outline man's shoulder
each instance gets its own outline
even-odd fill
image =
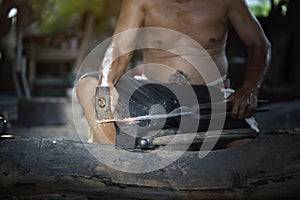
[[[123,3],[128,3],[136,5],[143,5],[152,1],[153,0],[123,0]]]
[[[242,6],[243,8],[246,4],[247,6],[246,0],[221,0],[224,6],[228,9],[233,8],[240,7]]]
[[[122,4],[125,5],[131,5],[135,7],[137,7],[146,5],[147,2],[152,0],[122,0]]]
[[[227,11],[227,13],[231,13],[231,15],[236,16],[240,16],[246,14],[244,13],[249,13],[250,11],[249,7],[246,1],[247,0],[220,0],[222,1],[224,6]]]

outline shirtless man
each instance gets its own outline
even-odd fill
[[[124,0],[114,34],[117,34],[127,30],[143,27],[157,27],[171,29],[187,35],[195,40],[205,48],[217,66],[221,75],[226,75],[228,66],[225,50],[227,40],[228,26],[231,24],[248,50],[247,74],[242,87],[239,89],[227,99],[233,103],[232,118],[237,119],[244,119],[252,116],[257,106],[257,96],[270,59],[270,45],[261,27],[255,18],[250,12],[244,0]],[[115,144],[115,129],[114,124],[98,125],[95,120],[95,110],[93,101],[95,93],[96,86],[101,84],[101,73],[99,79],[87,77],[80,81],[77,88],[77,95],[89,124],[98,142]],[[144,62],[157,63],[169,66],[186,74],[190,83],[196,85],[204,85],[208,82],[213,82],[218,78],[209,73],[209,69],[204,69],[207,82],[199,75],[195,71],[194,67],[179,56],[166,52],[161,52],[161,50],[148,49],[144,51]],[[129,53],[122,56],[113,63],[108,79],[112,89],[124,72],[133,54]],[[136,35],[133,35],[122,41],[115,41],[114,52],[122,51],[122,46],[131,45],[134,41]],[[157,38],[157,44],[164,44],[172,42],[172,38],[167,37]],[[166,73],[159,77],[150,77],[164,83],[171,74]],[[193,51],[197,52],[196,47]]]

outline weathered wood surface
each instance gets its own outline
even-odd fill
[[[105,154],[109,154],[112,147],[104,145],[84,144],[78,142],[49,138],[1,140],[0,145],[0,197],[11,199],[18,199],[17,197],[54,194],[75,195],[86,198],[95,199],[124,199],[178,199],[260,199],[277,198],[281,199],[292,198],[298,198],[300,194],[299,188],[300,184],[300,132],[273,132],[259,134],[257,138],[252,142],[236,148],[214,151],[204,158],[199,160],[198,152],[187,152],[175,162],[164,169],[144,174],[134,174],[122,172],[107,167],[97,160],[86,150],[85,145],[101,150]]]

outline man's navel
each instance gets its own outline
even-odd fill
[[[162,45],[164,43],[160,40],[157,40],[156,43],[158,45]]]
[[[191,1],[189,0],[176,0],[176,3],[185,3]]]
[[[216,42],[216,38],[210,38],[209,41],[211,43],[215,43]]]

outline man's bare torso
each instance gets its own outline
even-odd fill
[[[144,50],[144,59],[145,63],[159,63],[170,67],[176,70],[178,69],[186,73],[191,84],[204,84],[219,78],[219,74],[211,73],[213,67],[217,66],[221,75],[227,74],[227,60],[225,54],[225,50],[227,35],[228,20],[226,14],[227,11],[222,0],[144,0],[143,6],[144,10],[144,16],[143,27],[157,27],[171,29],[187,35],[200,44],[206,51],[212,59],[208,58],[205,53],[200,53],[203,49],[189,44],[189,40],[182,36],[182,38],[168,34],[149,34],[144,38],[146,43],[152,43],[158,48]],[[167,83],[169,75],[173,72],[170,69],[162,70],[158,73],[155,67],[145,69],[145,74],[150,78]],[[186,55],[189,61],[196,62],[197,67],[188,62],[179,55],[175,55],[166,51],[159,50],[159,48],[171,49],[186,46],[187,50]],[[201,76],[198,69],[196,69],[199,65],[201,68]],[[204,82],[202,76],[206,77]]]

